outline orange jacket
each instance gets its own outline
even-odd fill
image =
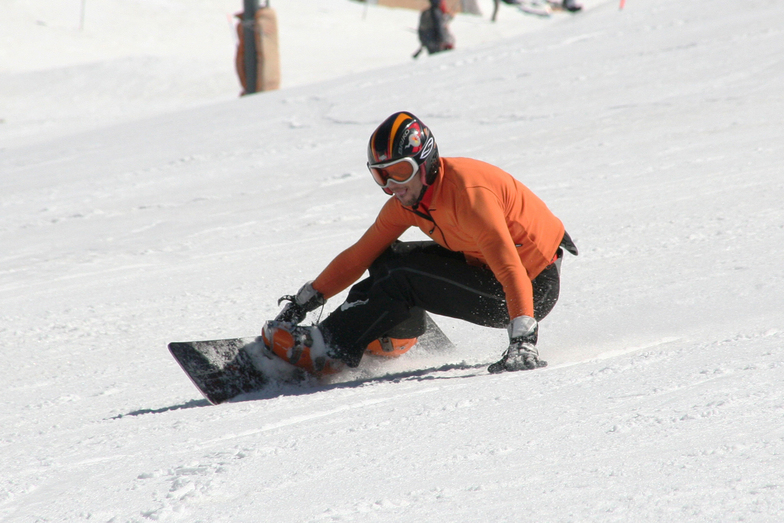
[[[563,224],[532,191],[503,170],[481,161],[464,158],[442,158],[439,176],[430,189],[432,195],[427,210],[405,207],[395,198],[390,198],[382,208],[375,222],[357,242],[337,256],[313,282],[313,287],[329,298],[340,292],[359,279],[374,260],[409,227],[416,226],[436,242],[449,250],[462,252],[469,263],[488,266],[504,288],[510,318],[534,315],[532,280],[552,262],[564,234]]]

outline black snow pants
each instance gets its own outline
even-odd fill
[[[483,326],[502,328],[510,322],[503,287],[489,268],[468,264],[463,254],[446,249],[431,241],[415,242],[396,242],[376,259],[369,269],[369,277],[352,286],[345,302],[318,326],[333,350],[334,356],[343,360],[350,366],[357,366],[368,344],[379,337],[407,338],[418,337],[425,332],[425,312],[461,319]],[[558,300],[560,288],[559,267],[563,250],[559,248],[557,261],[549,266],[533,280],[534,316],[539,321],[550,312]]]

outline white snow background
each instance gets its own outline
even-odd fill
[[[326,0],[278,3],[284,88],[239,99],[228,15],[241,7],[225,0],[87,0],[83,29],[79,28],[80,1],[1,0],[0,5],[0,376],[0,520],[9,522],[142,521],[234,522],[406,521],[669,522],[784,522],[784,81],[784,3],[774,0],[640,0],[587,2],[586,12],[539,20],[503,7],[498,25],[483,17],[460,15],[454,24],[458,49],[414,61],[416,12]],[[582,254],[564,259],[561,300],[541,326],[540,350],[549,368],[490,376],[485,369],[505,348],[506,332],[436,318],[458,347],[451,351],[416,352],[387,363],[371,361],[331,382],[275,387],[221,406],[209,406],[166,351],[167,342],[253,335],[278,311],[277,297],[294,292],[366,229],[387,197],[372,183],[364,164],[368,135],[390,112],[410,109],[433,129],[443,156],[472,156],[501,166],[535,190],[564,222]]]

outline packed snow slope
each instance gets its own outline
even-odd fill
[[[778,522],[784,520],[784,205],[784,95],[784,4],[773,0],[729,1],[629,0],[621,12],[615,0],[509,39],[321,82],[202,106],[43,140],[16,134],[12,145],[0,143],[0,338],[4,364],[0,369],[0,520],[10,522],[67,521],[315,522],[319,521]],[[371,181],[364,166],[366,139],[382,118],[399,109],[412,110],[434,130],[443,156],[470,156],[497,164],[533,188],[561,218],[582,252],[564,260],[561,301],[541,326],[540,350],[549,368],[490,376],[484,368],[505,349],[505,332],[436,318],[458,347],[452,351],[413,352],[393,362],[371,361],[331,382],[274,387],[220,406],[208,406],[167,353],[168,341],[256,335],[264,320],[277,314],[276,298],[295,291],[369,226],[386,197]]]
[[[0,4],[0,146],[45,139],[117,122],[236,98],[241,90],[234,68],[236,45],[235,14],[243,8],[242,0],[61,0],[53,3],[36,0],[3,0]],[[394,64],[409,63],[419,45],[416,33],[419,15],[415,10],[386,8],[368,3],[345,0],[302,0],[295,2],[271,2],[277,16],[282,82],[284,88],[312,83]],[[543,28],[562,20],[564,16],[545,19],[525,15],[504,4],[495,23],[488,21],[493,8],[492,0],[476,0],[484,16],[458,14],[450,25],[460,49]],[[586,10],[604,0],[585,0]]]

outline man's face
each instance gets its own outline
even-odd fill
[[[388,189],[404,206],[412,206],[416,204],[422,191],[423,186],[421,173],[425,166],[420,166],[419,172],[411,180],[404,184],[390,183]]]

